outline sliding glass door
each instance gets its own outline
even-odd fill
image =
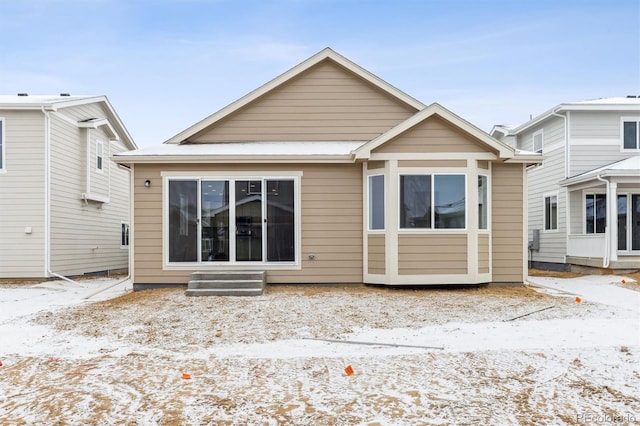
[[[295,182],[294,178],[262,179],[170,179],[168,183],[168,262],[243,262],[296,262],[295,234],[296,212]]]
[[[240,180],[235,182],[235,219],[236,229],[235,233],[236,239],[236,261],[263,261],[262,252],[263,230],[262,181],[258,180]]]
[[[272,262],[295,261],[295,215],[294,192],[294,180],[266,180],[266,211],[267,243],[267,261]]]

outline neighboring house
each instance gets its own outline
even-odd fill
[[[540,160],[539,156],[521,155],[439,105],[426,106],[328,48],[160,145],[115,155],[115,161],[131,167],[134,179],[131,271],[135,289],[162,285],[187,284],[193,271],[266,270],[268,283],[363,283],[397,285],[456,284],[499,282],[522,283],[526,277],[525,167]]]
[[[70,96],[30,96],[23,94],[16,96],[0,96],[0,278],[46,278],[58,275],[71,276],[109,271],[127,270],[128,265],[129,189],[129,171],[110,160],[112,154],[137,148],[106,97]]]
[[[615,270],[640,269],[640,99],[635,96],[621,98],[607,98],[588,101],[562,104],[517,127],[495,126],[491,134],[518,149],[542,153],[544,162],[528,171],[529,238],[531,245],[530,259],[533,267],[564,270],[579,267],[611,268]]]

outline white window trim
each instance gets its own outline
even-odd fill
[[[552,192],[548,192],[543,194],[542,198],[542,202],[543,220],[542,232],[547,233],[555,233],[559,232],[559,198],[558,191],[554,191]],[[547,229],[546,199],[555,196],[556,198],[556,228],[551,228]],[[584,198],[583,203],[584,205]],[[586,222],[585,225],[586,228]]]
[[[620,152],[640,152],[640,116],[624,116],[620,118]],[[636,122],[636,148],[624,148],[624,122]]]
[[[532,134],[532,151],[538,153],[542,154],[544,151],[544,129],[540,129]],[[541,137],[541,142],[540,151],[536,150],[535,143],[535,139],[539,134]]]
[[[128,222],[123,222],[125,221],[121,222],[121,230],[120,243],[121,241],[120,248],[123,249],[129,249],[131,240],[131,228]],[[122,245],[122,225],[126,225],[127,227],[127,233],[128,231],[127,240],[128,244],[126,245]]]
[[[0,146],[0,151],[2,162],[0,165],[0,173],[6,173],[6,165],[7,161],[6,154],[6,124],[5,117],[0,117],[0,121],[2,124],[0,134],[0,140],[2,144]]]
[[[96,140],[95,149],[96,149],[95,156],[95,168],[97,173],[104,173],[104,168],[105,164],[104,157],[104,143],[100,140]],[[98,160],[100,157],[100,169],[98,166]]]
[[[285,172],[254,172],[249,171],[245,172],[162,172],[163,184],[162,207],[163,270],[227,270],[242,267],[250,268],[255,267],[266,270],[300,270],[302,265],[301,217],[302,213],[301,171]],[[222,179],[229,180],[231,189],[233,181],[244,180],[290,179],[294,181],[295,223],[295,232],[294,239],[296,246],[294,262],[270,262],[266,261],[256,262],[229,261],[225,262],[169,262],[168,198],[169,180],[196,180],[200,182],[204,180],[220,180]],[[200,184],[198,184],[198,200],[200,197]],[[235,235],[235,231],[230,231],[230,235]]]
[[[420,172],[406,171],[406,169],[398,172],[397,177],[397,197],[395,207],[398,211],[396,227],[399,234],[404,233],[409,234],[418,233],[416,234],[437,233],[466,233],[468,230],[469,210],[468,177],[468,172],[442,172],[421,170]],[[431,228],[402,228],[400,220],[400,211],[401,177],[409,175],[420,175],[431,176],[431,207]],[[465,198],[465,223],[464,228],[435,228],[435,217],[434,200],[435,194],[434,190],[435,186],[435,176],[441,176],[444,175],[459,175],[464,176],[464,182],[465,186],[464,190]]]

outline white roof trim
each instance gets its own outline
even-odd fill
[[[603,177],[625,177],[627,176],[636,177],[640,175],[640,155],[638,155],[589,171],[565,180],[561,182],[561,186],[571,186],[580,183],[596,180],[598,176]]]
[[[152,162],[266,162],[270,161],[287,162],[314,161],[331,162],[335,161],[344,162],[354,162],[353,151],[367,142],[365,141],[356,142],[350,141],[336,141],[318,142],[241,142],[206,144],[163,144],[134,151],[119,153],[113,156],[114,160],[119,163]]]
[[[551,109],[520,125],[509,129],[505,128],[508,132],[505,135],[515,135],[524,131],[544,121],[556,113],[571,111],[636,111],[640,112],[640,99],[636,98],[611,98],[604,99],[571,103],[566,103],[560,104]],[[608,100],[611,102],[606,102]]]
[[[109,120],[108,125],[115,136],[124,142],[128,149],[138,149],[131,136],[106,96],[61,96],[45,95],[23,96],[14,96],[0,95],[0,109],[23,110],[42,110],[59,113],[60,109],[77,106],[95,103],[104,103],[114,121]],[[115,131],[114,123],[121,131],[119,132]],[[61,117],[69,122],[68,117]],[[77,124],[73,119],[71,124]]]
[[[103,126],[107,128],[108,132],[112,135],[113,140],[121,140],[118,134],[108,120],[104,118],[98,119],[93,119],[86,121],[80,121],[76,123],[79,128],[85,128],[96,129]]]
[[[377,87],[407,104],[417,110],[423,109],[425,105],[412,97],[396,88],[373,74],[329,48],[326,48],[318,53],[258,88],[204,119],[181,132],[164,142],[166,144],[172,144],[181,143],[190,137],[243,107],[272,90],[324,60],[330,59]]]
[[[480,129],[436,103],[433,103],[383,134],[357,149],[355,152],[357,159],[369,159],[372,151],[385,143],[401,134],[432,116],[437,115],[464,131],[479,139],[492,149],[498,151],[500,158],[513,158],[516,154],[512,148],[492,137]]]

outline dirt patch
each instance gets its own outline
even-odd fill
[[[527,287],[488,287],[445,289],[407,289],[364,287],[269,286],[264,295],[256,297],[185,297],[183,288],[166,288],[126,294],[115,299],[37,314],[33,321],[58,341],[45,356],[15,355],[4,357],[0,377],[0,424],[201,425],[221,424],[320,425],[377,424],[580,424],[577,417],[580,413],[627,415],[640,413],[640,351],[636,345],[590,348],[573,346],[526,350],[481,350],[466,352],[419,349],[407,354],[376,346],[365,352],[350,351],[343,345],[323,344],[326,352],[293,357],[276,352],[244,356],[249,351],[278,350],[283,340],[303,341],[305,337],[339,339],[358,329],[409,330],[409,336],[428,326],[460,327],[473,322],[489,330],[507,319],[552,306],[512,323],[516,328],[527,320],[617,318],[616,308],[539,293]],[[211,349],[229,346],[240,348],[241,355]],[[96,349],[88,355],[79,355],[85,345]],[[355,373],[347,377],[344,368],[351,364]]]
[[[45,312],[38,315],[34,322],[63,331],[70,331],[89,337],[105,337],[128,343],[173,350],[189,346],[242,343],[264,343],[282,339],[294,339],[307,337],[336,339],[359,328],[416,328],[452,322],[477,322],[500,321],[552,306],[556,307],[531,315],[530,319],[565,318],[591,311],[595,314],[601,312],[602,306],[586,302],[578,306],[573,300],[556,298],[525,287],[484,287],[446,290],[440,289],[401,289],[374,287],[336,288],[301,286],[277,286],[268,288],[262,297],[186,297],[182,288],[155,289],[132,293],[106,301],[54,313]]]

